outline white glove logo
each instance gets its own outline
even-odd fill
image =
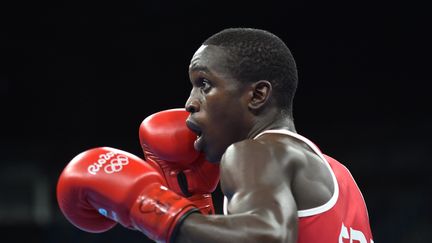
[[[104,167],[104,171],[108,174],[111,174],[115,172],[119,172],[122,170],[123,166],[128,164],[129,162],[128,157],[127,157],[123,155],[118,155],[116,158],[111,160],[109,164]]]
[[[112,152],[108,152],[108,153],[100,155],[98,161],[88,166],[88,172],[93,175],[97,175],[96,174],[103,166],[104,168],[105,173],[110,174],[117,172],[120,172],[123,168],[123,166],[127,165],[129,162],[128,157],[124,155],[120,154],[115,157],[116,158],[110,159],[116,155],[116,153]],[[109,164],[105,165],[108,162],[109,160]]]

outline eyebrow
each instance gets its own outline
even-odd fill
[[[191,70],[189,71],[203,71],[208,73],[212,73],[211,72],[208,68],[208,67],[200,65],[195,65],[189,69]]]

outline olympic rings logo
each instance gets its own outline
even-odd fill
[[[128,164],[129,162],[128,157],[127,157],[123,155],[118,155],[116,158],[111,160],[109,164],[104,167],[104,171],[108,174],[113,174],[111,173],[119,172],[122,170],[123,166]]]
[[[109,153],[99,155],[99,158],[97,162],[92,164],[88,166],[87,170],[90,174],[94,175],[103,167],[105,173],[110,174],[114,173],[119,172],[122,170],[125,165],[129,164],[129,160],[127,156],[121,154],[117,155],[116,153],[112,152],[107,152]],[[106,165],[105,165],[108,161],[110,163]],[[112,157],[117,156],[114,158]]]

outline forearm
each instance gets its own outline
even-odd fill
[[[199,242],[214,243],[220,242],[224,243],[231,242],[280,242],[286,239],[288,234],[293,232],[287,232],[286,228],[281,226],[281,222],[277,222],[276,219],[270,219],[268,218],[265,220],[260,216],[256,214],[246,214],[230,215],[226,216],[222,215],[211,215],[191,214],[185,219],[180,227],[177,235],[175,239],[175,243],[195,243]],[[291,234],[288,239],[293,239]]]

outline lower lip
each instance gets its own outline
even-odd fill
[[[201,135],[200,137],[196,137],[198,138],[194,141],[194,146],[195,150],[199,151],[200,152],[202,151],[203,147],[203,140]]]

